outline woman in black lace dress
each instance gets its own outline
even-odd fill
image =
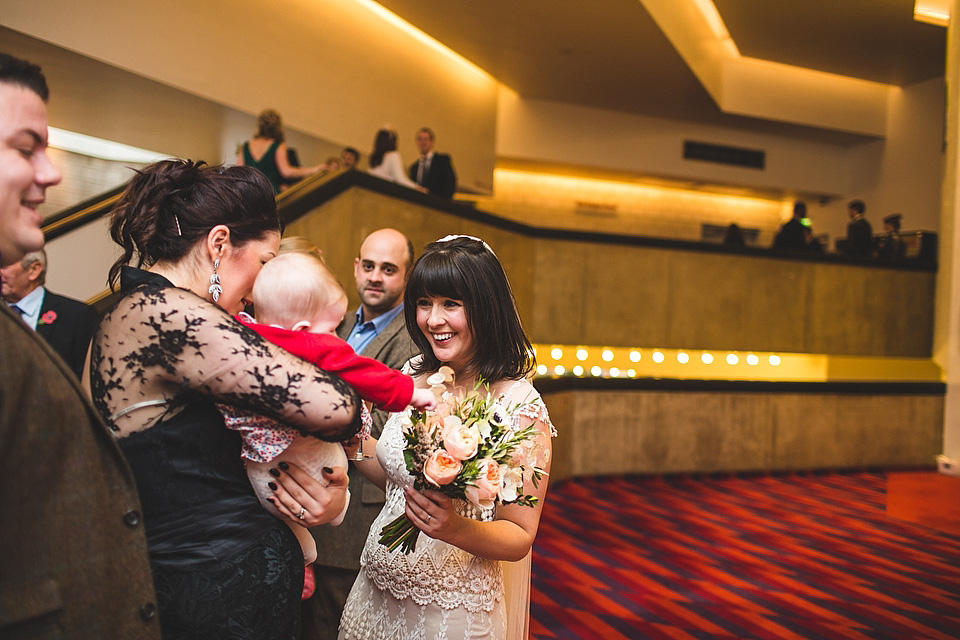
[[[122,297],[103,317],[92,344],[89,383],[95,404],[115,433],[135,475],[142,504],[164,638],[287,639],[299,637],[299,598],[303,583],[302,555],[292,530],[261,508],[241,464],[239,433],[225,429],[216,401],[268,415],[329,441],[345,440],[359,427],[359,405],[354,392],[340,380],[270,344],[232,318],[249,300],[253,282],[262,265],[277,253],[281,233],[272,188],[261,173],[249,167],[220,168],[175,160],[159,162],[137,173],[111,214],[111,235],[125,251],[109,272],[112,285],[120,281]],[[343,469],[332,469],[323,485],[293,466],[275,469],[275,504],[293,522],[308,527],[334,519],[344,504],[347,479]],[[125,266],[135,258],[137,268]]]

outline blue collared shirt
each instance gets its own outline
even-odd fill
[[[403,304],[401,303],[396,307],[372,320],[366,322],[362,322],[362,307],[357,309],[356,314],[356,323],[346,341],[354,350],[358,354],[362,354],[364,350],[373,339],[381,332],[385,329],[387,325],[403,311]]]
[[[41,286],[35,289],[14,304],[20,309],[22,320],[35,331],[38,323],[45,293],[45,288]]]

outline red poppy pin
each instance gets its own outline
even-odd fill
[[[40,317],[39,324],[48,325],[54,323],[57,318],[56,312],[52,310],[49,310]]]

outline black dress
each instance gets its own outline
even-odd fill
[[[270,345],[217,308],[189,292],[175,288],[161,276],[127,268],[122,275],[122,298],[104,317],[92,344],[91,387],[95,404],[117,436],[133,471],[141,500],[164,638],[289,639],[300,637],[299,603],[303,582],[302,552],[289,527],[262,509],[250,485],[240,458],[241,435],[226,428],[214,402],[227,402],[296,424],[317,421],[317,415],[349,414],[356,401],[349,389],[338,379]]]

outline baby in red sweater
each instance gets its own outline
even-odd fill
[[[255,281],[253,296],[256,321],[242,313],[240,321],[269,341],[337,376],[355,388],[360,397],[389,412],[403,411],[409,404],[420,410],[434,409],[436,400],[430,389],[415,388],[411,377],[370,358],[357,355],[347,343],[333,334],[347,311],[347,296],[334,275],[320,259],[308,253],[292,251],[280,255],[266,263]],[[242,456],[251,483],[262,505],[279,518],[280,510],[268,499],[274,495],[268,484],[273,480],[268,471],[282,461],[295,464],[323,483],[322,467],[347,466],[347,459],[341,444],[325,442],[267,418],[220,404],[227,426],[240,431],[243,438]],[[306,563],[310,565],[316,558],[315,540],[305,527],[291,526],[301,545]],[[341,524],[347,506],[331,524]],[[369,424],[369,414],[364,408],[364,418]]]

